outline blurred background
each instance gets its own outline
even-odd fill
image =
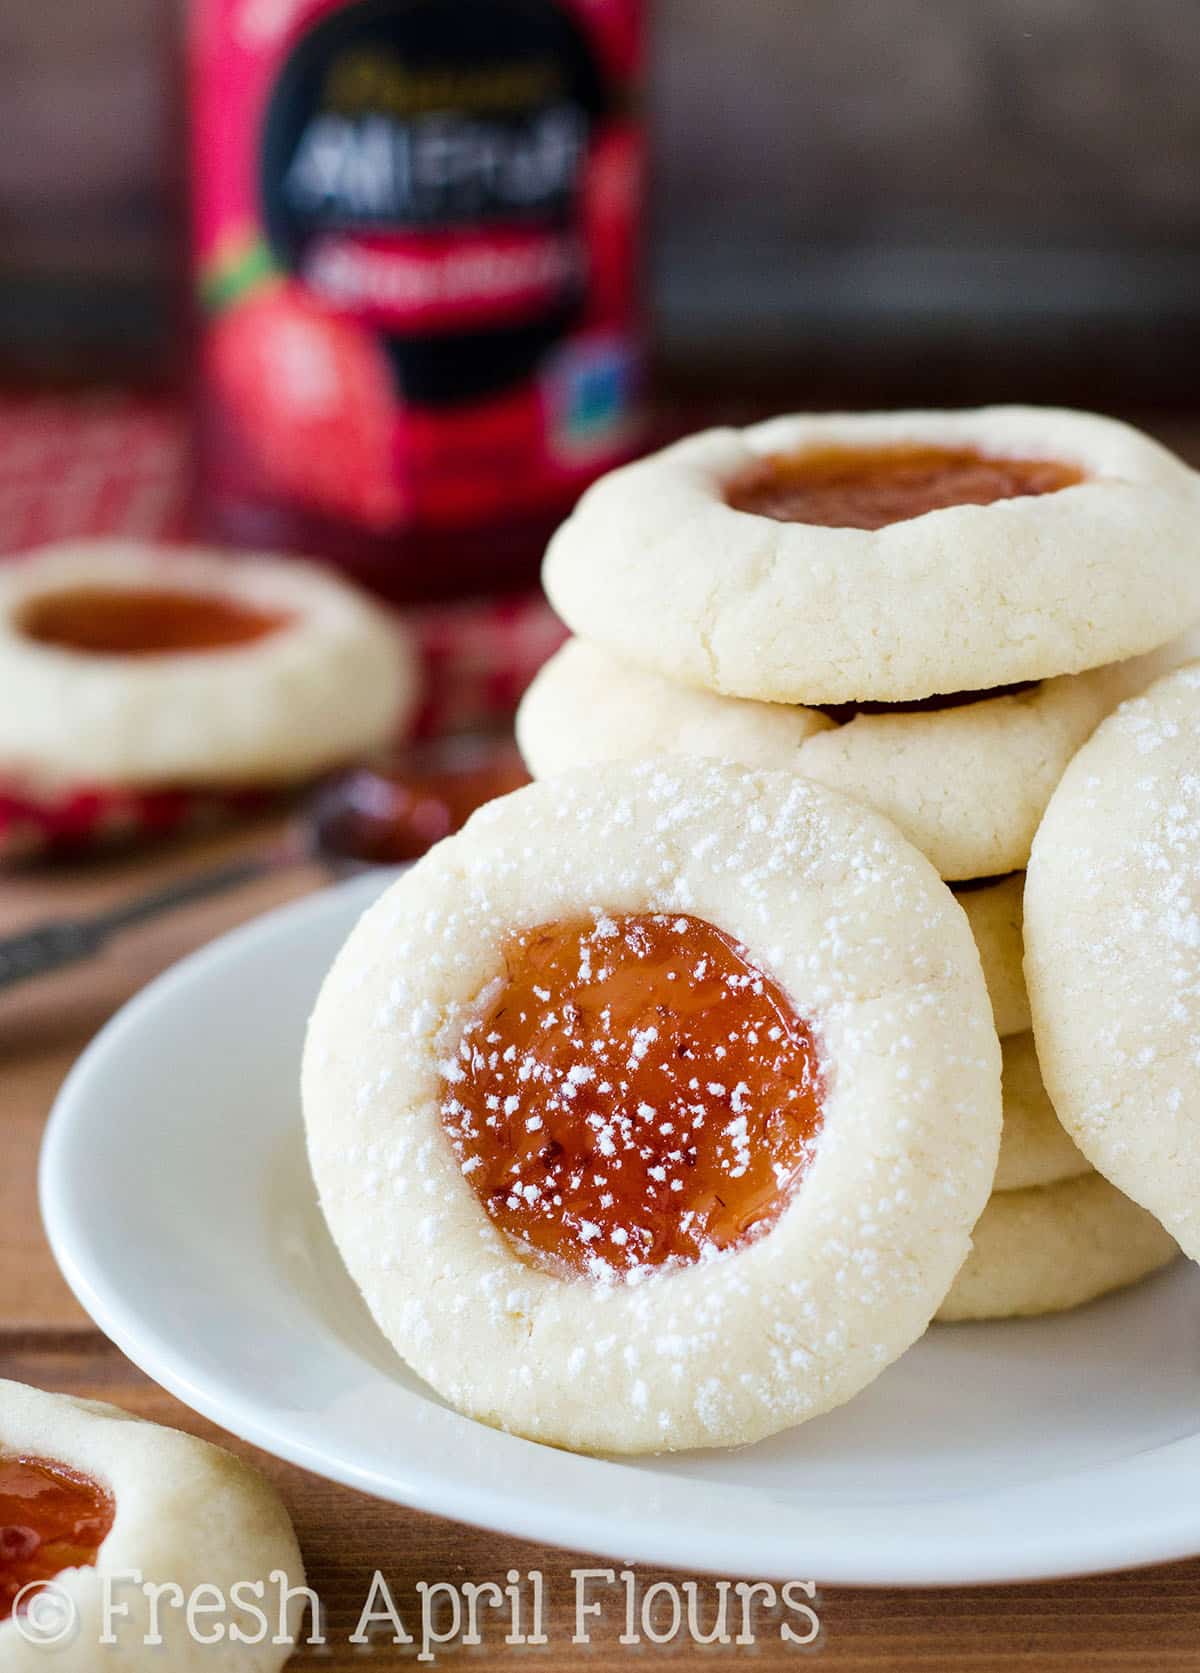
[[[805,0],[655,0],[650,101],[654,148],[651,261],[655,364],[665,388],[786,388],[791,401],[1054,399],[1112,407],[1190,404],[1200,326],[1200,30],[1190,0]],[[168,384],[179,372],[175,309],[181,260],[179,87],[171,11],[164,0],[0,0],[0,87],[6,142],[0,154],[0,375],[37,380],[107,376]]]

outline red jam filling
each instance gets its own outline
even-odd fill
[[[978,879],[958,880],[947,885],[955,895],[959,895],[977,892],[994,887],[1020,874],[1015,872],[1008,872]]]
[[[99,1549],[112,1527],[115,1515],[114,1498],[86,1476],[52,1461],[21,1456],[0,1458],[0,1622],[11,1616],[17,1596],[26,1586],[49,1582],[66,1568],[95,1565]]]
[[[814,705],[840,725],[848,724],[860,715],[870,715],[937,712],[967,706],[999,697],[1015,695],[1034,690],[1039,682],[1025,681],[982,690],[945,693],[914,700],[892,701],[867,700],[837,704]]]
[[[583,922],[547,923],[512,938],[504,949],[504,976],[480,1016],[469,1024],[446,1074],[441,1116],[463,1169],[489,1215],[527,1258],[564,1275],[600,1278],[697,1260],[737,1246],[772,1227],[809,1166],[822,1121],[822,1085],[814,1037],[781,988],[753,963],[745,949],[710,923],[688,915],[629,914]]]
[[[784,522],[873,530],[937,510],[962,505],[983,505],[1010,498],[1051,493],[1082,482],[1083,473],[1059,461],[988,457],[973,449],[909,445],[872,448],[828,448],[768,458],[733,483],[726,493],[731,508]]]
[[[229,596],[149,588],[135,590],[97,586],[51,592],[29,601],[19,624],[24,635],[36,642],[81,654],[101,656],[142,656],[215,651],[255,643],[280,628],[292,618],[285,612],[264,610]]]

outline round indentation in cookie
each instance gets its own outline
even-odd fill
[[[1149,437],[1110,419],[1055,409],[1003,407],[977,410],[785,416],[743,430],[719,429],[696,435],[611,473],[590,488],[549,545],[543,576],[546,594],[572,631],[649,672],[735,698],[813,706],[911,703],[942,693],[987,692],[1076,673],[1149,652],[1200,616],[1200,491],[1195,473]],[[818,474],[818,460],[828,479],[793,492],[801,468]],[[846,462],[868,461],[861,478]]]
[[[29,640],[80,654],[100,656],[140,656],[201,653],[252,644],[285,626],[291,618],[287,612],[255,607],[230,595],[185,592],[168,588],[114,589],[98,586],[82,586],[71,590],[51,591],[31,596],[18,617],[17,628]]]
[[[1166,1266],[1179,1253],[1175,1242],[1156,1220],[1094,1172],[1060,1183],[993,1194],[974,1229],[972,1250],[937,1313],[939,1323],[1032,1316],[1068,1310],[1131,1284]]]
[[[360,920],[327,976],[308,1028],[301,1085],[311,1166],[329,1228],[374,1317],[408,1364],[462,1412],[519,1434],[580,1450],[635,1452],[748,1442],[830,1409],[862,1388],[922,1332],[960,1267],[994,1176],[1000,1133],[1000,1054],[977,952],[964,916],[927,862],[872,810],[790,773],[759,773],[694,758],[600,766],[529,786],[491,804],[407,872]],[[614,1239],[627,1202],[607,1186],[646,1122],[690,1118],[703,1107],[705,1136],[688,1181],[686,1147],[660,1131],[634,1167],[637,1226],[649,1185],[656,1212],[645,1239]],[[666,1215],[673,1194],[706,1208],[697,1234]],[[544,1191],[549,1159],[552,1216],[521,1206]],[[488,1210],[498,1181],[509,1225]],[[564,1156],[541,1154],[550,1125]]]
[[[937,510],[963,505],[988,505],[1000,500],[1050,493],[1081,483],[1085,477],[1079,467],[1045,459],[991,457],[974,448],[909,445],[878,447],[826,447],[793,454],[774,454],[729,484],[725,498],[733,509],[780,521],[872,531]]]
[[[733,1248],[774,1225],[811,1161],[821,1121],[820,1075],[813,1036],[782,990],[727,934],[693,915],[641,913],[538,926],[512,937],[503,948],[504,974],[484,1010],[463,1032],[442,1103],[442,1115],[465,1174],[492,1218],[520,1249],[560,1271],[593,1277],[694,1261]]]
[[[64,1569],[94,1565],[100,1548],[112,1527],[116,1508],[111,1493],[81,1473],[47,1459],[0,1454],[0,1623],[12,1614],[19,1593],[26,1603],[32,1594],[28,1588],[50,1581]]]
[[[1026,974],[1042,1072],[1060,1122],[1095,1168],[1160,1221],[1192,1259],[1200,1258],[1200,797],[1200,662],[1167,676],[1107,719],[1072,762],[1055,793],[1033,844],[1025,900]]]
[[[398,736],[416,701],[419,669],[403,629],[372,601],[334,575],[303,561],[109,540],[46,547],[0,566],[0,777],[48,796],[67,787],[119,790],[216,788],[283,784],[303,780],[383,747]]]

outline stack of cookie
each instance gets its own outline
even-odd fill
[[[705,432],[601,480],[552,542],[544,577],[550,599],[575,634],[527,692],[517,723],[522,754],[536,778],[605,758],[690,753],[800,772],[885,812],[954,889],[974,929],[1004,1050],[1005,1136],[993,1199],[976,1231],[976,1248],[940,1316],[989,1317],[1070,1307],[1164,1264],[1175,1247],[1165,1232],[1096,1173],[1063,1132],[1041,1084],[1022,970],[1023,873],[1042,814],[1071,759],[1115,705],[1196,653],[1178,635],[1200,616],[1200,491],[1192,471],[1144,434],[1105,418],[1056,410],[1001,408],[966,412],[781,418],[745,431]]]

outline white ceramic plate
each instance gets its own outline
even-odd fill
[[[456,1415],[403,1366],[373,1326],[325,1231],[306,1166],[298,1104],[297,1065],[305,1019],[327,964],[381,879],[368,876],[252,923],[180,964],[128,1005],[86,1052],[63,1089],[48,1129],[40,1173],[43,1216],[58,1260],[84,1307],[128,1356],[185,1402],[238,1435],[310,1470],[384,1498],[536,1540],[689,1571],[869,1584],[961,1583],[1029,1579],[1133,1565],[1200,1552],[1200,1279],[1183,1263],[1130,1292],[1054,1320],[938,1328],[848,1407],[753,1448],[619,1462],[580,1458],[495,1432]]]

